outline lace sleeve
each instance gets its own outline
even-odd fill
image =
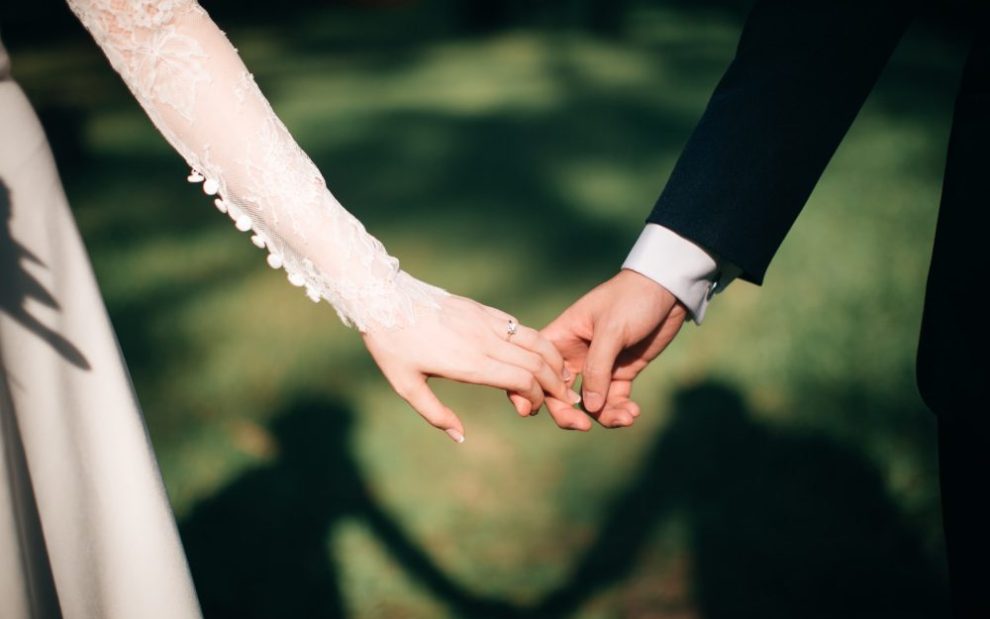
[[[303,287],[312,301],[328,300],[345,323],[364,331],[408,325],[420,310],[438,308],[437,298],[447,293],[401,272],[399,264],[332,195],[318,169],[295,142],[273,111],[227,38],[194,0],[68,0],[69,6],[87,28],[157,128],[192,168],[188,181],[199,182],[221,212],[229,216],[239,231],[251,233],[251,242],[268,252],[267,263],[275,269],[284,269],[292,285]]]

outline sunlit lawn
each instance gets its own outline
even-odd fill
[[[546,415],[520,421],[499,392],[438,383],[436,389],[467,423],[467,442],[459,447],[426,425],[392,393],[365,354],[357,334],[341,326],[328,305],[315,306],[265,265],[261,254],[184,179],[186,171],[83,40],[14,55],[16,74],[44,110],[60,100],[77,111],[83,158],[65,170],[66,184],[135,382],[177,516],[194,520],[201,500],[227,501],[224,489],[262,469],[286,474],[286,453],[305,448],[271,432],[272,419],[297,413],[300,394],[323,402],[341,418],[307,435],[311,467],[334,467],[315,482],[361,487],[415,548],[403,550],[342,492],[314,515],[325,529],[328,590],[339,589],[339,604],[352,617],[469,617],[483,602],[534,607],[559,588],[571,589],[559,607],[583,617],[695,617],[731,602],[765,596],[767,583],[814,591],[801,599],[814,606],[819,597],[865,609],[836,573],[878,569],[918,550],[920,567],[870,586],[912,590],[923,599],[940,599],[943,589],[932,424],[913,385],[913,361],[958,57],[921,29],[908,39],[853,128],[781,251],[762,289],[738,282],[715,302],[703,327],[691,326],[637,384],[645,412],[633,429],[575,434],[556,430]],[[312,12],[274,26],[256,23],[227,28],[280,115],[325,174],[334,192],[418,277],[505,309],[537,327],[619,266],[733,51],[739,23],[717,12],[635,11],[621,40],[603,40],[564,30],[520,29],[488,37],[417,36],[415,14]],[[757,439],[728,436],[717,410],[667,436],[676,393],[715,381],[739,393],[752,413],[738,422]],[[583,566],[577,586],[570,578],[608,522],[616,543],[598,555],[607,574]],[[249,515],[280,499],[258,492],[237,494],[234,512]],[[904,533],[892,555],[874,545],[888,525]],[[275,540],[297,524],[268,519],[261,532]],[[245,539],[244,561],[266,561]],[[295,596],[290,573],[278,595]]]

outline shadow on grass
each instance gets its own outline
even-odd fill
[[[334,618],[347,616],[339,587],[339,570],[329,556],[327,541],[331,531],[344,517],[361,519],[408,573],[436,596],[475,616],[508,616],[510,607],[474,596],[448,577],[376,501],[350,449],[350,433],[354,413],[343,404],[324,397],[301,396],[275,417],[271,429],[278,444],[278,457],[271,463],[247,472],[198,505],[179,526],[205,617],[242,619],[283,617]]]
[[[616,501],[604,521],[596,541],[587,550],[566,585],[551,593],[532,615],[540,617],[567,617],[597,590],[620,583],[629,576],[656,524],[677,514],[688,528],[692,595],[699,616],[709,619],[748,617],[772,619],[843,617],[908,617],[931,618],[947,616],[948,602],[944,573],[925,554],[918,536],[905,525],[876,468],[858,453],[821,435],[806,435],[758,423],[735,388],[709,382],[676,394],[672,419],[645,458],[638,476]]]
[[[345,617],[339,582],[339,570],[329,557],[328,533],[343,517],[361,518],[411,576],[462,617],[569,617],[595,594],[628,580],[657,525],[671,517],[684,518],[689,532],[692,600],[699,616],[708,618],[879,617],[934,618],[946,616],[947,597],[944,579],[899,515],[877,470],[858,453],[824,438],[766,426],[756,421],[735,389],[711,382],[678,393],[673,418],[644,459],[638,475],[614,502],[599,531],[563,586],[526,608],[475,595],[444,573],[377,502],[365,483],[349,447],[352,412],[339,403],[320,398],[298,400],[277,417],[272,427],[280,448],[276,461],[248,472],[196,507],[180,527],[206,617]]]
[[[368,495],[344,431],[308,411],[327,409],[346,419],[350,413],[334,402],[298,400],[281,415],[309,428],[309,433],[277,428],[283,455],[273,464],[244,475],[199,507],[183,527],[206,608],[215,615],[260,616],[276,602],[279,616],[338,616],[344,611],[336,583],[340,574],[326,554],[325,535],[344,515],[364,518],[412,575],[465,616],[566,616],[602,588],[624,582],[656,523],[686,512],[694,543],[694,598],[704,617],[829,615],[841,607],[843,616],[937,616],[943,589],[938,574],[919,556],[918,543],[901,523],[876,470],[857,453],[827,439],[768,428],[754,421],[733,390],[710,385],[680,395],[674,419],[606,520],[600,537],[575,568],[573,579],[532,609],[513,608],[476,598],[438,570]],[[527,256],[527,277],[499,296],[501,303],[524,298],[533,282],[569,280],[590,283],[614,271],[633,238],[627,231],[640,224],[606,212],[592,216],[571,204],[558,168],[586,154],[619,168],[642,170],[636,163],[675,153],[695,121],[688,113],[657,106],[627,89],[607,93],[562,61],[554,75],[562,101],[548,110],[467,114],[400,110],[378,118],[359,142],[316,150],[314,157],[332,180],[345,178],[354,187],[344,201],[376,232],[417,231],[469,252],[481,247]],[[136,186],[177,196],[174,206],[158,199],[87,231],[87,241],[100,253],[227,225],[181,183],[182,168],[156,156],[80,158],[86,117],[57,107],[45,115],[66,168],[79,170],[73,185],[106,198],[99,186],[110,185],[123,196]],[[217,273],[181,290],[167,286],[133,302],[108,304],[123,347],[139,384],[182,364],[192,343],[175,341],[150,329],[182,303],[227,282],[231,273]],[[919,62],[928,51],[915,57],[896,57],[877,95],[885,115],[928,130],[934,122],[947,124],[951,95],[924,94],[954,90],[955,73],[939,61]],[[303,38],[264,11],[264,28],[285,34],[290,64],[312,71],[307,61],[339,48],[373,53],[384,37],[367,39],[357,19],[349,42],[333,42],[327,33],[315,30]],[[722,72],[709,57],[665,43],[653,49],[677,84]],[[420,61],[386,46],[370,66],[382,80]],[[877,436],[898,430],[896,419],[881,414],[870,424]],[[429,51],[415,28],[406,27],[411,47]],[[859,429],[864,420],[850,415],[844,424]],[[660,190],[664,170],[649,171]],[[121,109],[134,105],[119,88]],[[826,393],[811,387],[797,392],[823,397]],[[644,217],[654,196],[647,195],[641,209]],[[141,396],[168,394],[155,386]]]

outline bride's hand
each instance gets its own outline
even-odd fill
[[[544,400],[544,391],[559,400],[577,403],[581,397],[568,387],[563,377],[563,359],[555,348],[534,329],[519,325],[513,335],[509,335],[508,326],[512,317],[501,311],[458,296],[440,298],[441,311],[421,315],[412,325],[396,329],[384,329],[362,334],[366,346],[394,390],[432,425],[445,431],[455,441],[464,442],[464,430],[460,419],[438,399],[427,384],[427,378],[434,376],[493,387],[518,393],[529,402],[529,407],[520,407],[520,415],[538,410]]]

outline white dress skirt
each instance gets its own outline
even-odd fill
[[[55,616],[112,619],[183,619],[200,615],[188,568],[143,421],[85,251],[64,196],[45,136],[23,94],[10,77],[5,53],[0,57],[0,346],[0,619]],[[199,207],[217,209],[267,254],[266,261],[315,302],[328,301],[345,322],[366,331],[410,324],[420,315],[437,311],[447,293],[407,274],[384,248],[333,196],[320,172],[278,118],[229,40],[195,0],[66,0],[159,131],[191,168],[188,181],[200,183],[208,197]]]
[[[140,410],[88,259],[68,205],[43,130],[22,91],[10,77],[9,60],[0,45],[0,619],[43,617],[129,619],[200,617],[200,612],[177,530]]]

